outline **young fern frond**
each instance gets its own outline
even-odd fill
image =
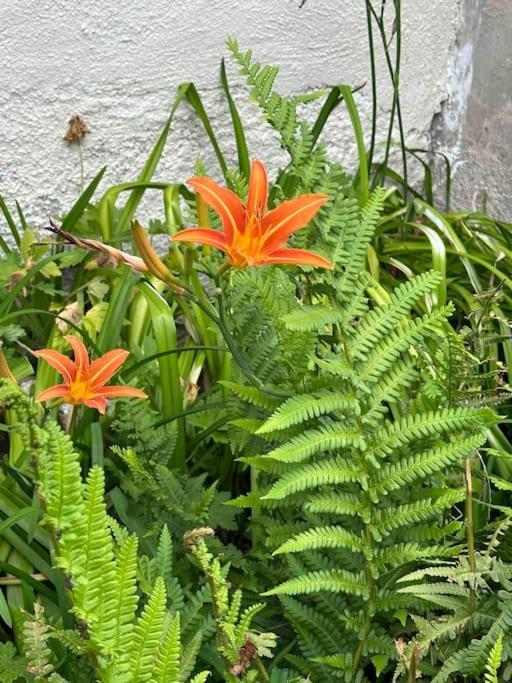
[[[75,612],[78,618],[89,624],[89,631],[93,639],[109,650],[114,644],[116,624],[114,619],[116,575],[112,537],[109,526],[104,499],[105,478],[103,470],[98,466],[91,468],[85,487],[84,506],[84,522],[85,532],[83,544],[84,563],[76,578],[78,584],[75,591]]]
[[[485,678],[485,683],[499,683],[498,675],[498,671],[500,667],[503,651],[503,633],[500,633],[490,652],[486,665]]]
[[[138,603],[137,586],[136,582],[138,537],[131,535],[122,545],[118,554],[116,562],[116,570],[114,594],[115,600],[113,607],[113,613],[115,628],[112,647],[113,651],[119,653],[114,668],[114,673],[119,679],[126,678],[130,670],[130,660],[128,656],[133,635],[133,627]]]
[[[236,589],[231,596],[226,576],[227,568],[222,567],[218,559],[209,552],[204,539],[206,535],[211,535],[212,529],[195,529],[186,534],[184,540],[186,546],[197,559],[207,578],[210,591],[217,634],[217,646],[225,662],[228,672],[236,678],[241,678],[255,665],[260,670],[265,671],[265,680],[270,680],[260,660],[261,655],[272,656],[267,647],[262,647],[261,639],[265,636],[269,637],[273,647],[275,643],[275,634],[257,634],[250,630],[253,619],[265,606],[261,603],[251,605],[241,613],[242,599],[242,592]]]
[[[338,290],[344,298],[350,299],[353,286],[364,269],[368,245],[372,239],[383,208],[386,191],[384,188],[377,188],[371,196],[369,201],[362,209],[359,221],[351,223],[344,236],[344,247],[346,254],[344,261],[344,270],[336,285]]]
[[[143,683],[152,680],[154,664],[158,656],[165,614],[166,594],[163,580],[159,576],[155,583],[154,589],[139,618],[134,628],[133,645],[131,653],[130,668],[133,683]]]
[[[155,683],[174,683],[180,680],[180,667],[181,653],[180,630],[180,618],[178,612],[172,620],[159,652],[158,656],[155,663],[154,676]]]

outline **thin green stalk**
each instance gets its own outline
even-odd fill
[[[79,160],[80,170],[80,192],[83,193],[84,189],[84,176],[85,178],[84,169],[84,163],[83,150],[80,139],[78,141],[77,145],[78,149]]]
[[[218,341],[216,333],[212,332],[208,326],[208,321],[205,317],[201,309],[196,308],[195,312],[195,316],[200,333],[204,344],[211,347],[217,345]],[[211,380],[214,382],[219,379],[222,365],[222,356],[220,352],[208,350],[206,354]],[[209,305],[204,289],[196,271],[193,267],[189,277],[192,288],[196,296],[205,306]]]
[[[373,159],[376,139],[377,119],[377,105],[378,99],[375,54],[375,47],[374,43],[372,18],[369,0],[366,1],[367,29],[369,46],[370,58],[372,97],[372,113],[371,136],[370,146],[368,154],[368,166],[371,170]]]
[[[465,485],[466,489],[465,508],[466,539],[468,552],[468,562],[472,573],[476,574],[476,557],[474,535],[473,512],[473,489],[472,480],[471,459],[466,457],[465,464]],[[470,587],[469,600],[469,605],[470,611],[474,611],[476,596],[474,581]]]
[[[255,664],[261,676],[263,681],[266,683],[270,683],[270,677],[267,672],[259,655],[256,655],[254,659]]]
[[[404,130],[401,109],[399,89],[400,79],[401,55],[401,0],[394,0],[395,16],[396,43],[395,54],[395,65],[393,65],[389,49],[390,43],[387,38],[384,23],[384,4],[382,5],[380,18],[371,4],[371,0],[368,0],[367,7],[373,15],[377,24],[381,38],[382,45],[384,50],[386,62],[393,87],[393,95],[388,132],[386,143],[384,161],[381,167],[382,179],[382,183],[384,181],[389,160],[395,117],[397,117],[401,144],[401,149],[403,168],[404,197],[407,202],[408,186],[408,176]]]
[[[352,673],[352,683],[356,683],[359,664],[362,658],[365,644],[371,630],[372,620],[373,605],[375,597],[375,582],[372,573],[369,559],[365,559],[365,572],[368,589],[368,598],[366,602],[366,616],[364,632],[358,643],[357,649],[354,654]],[[373,502],[369,492],[364,492],[365,507],[371,522],[363,522],[363,527],[365,550],[365,558],[371,557],[373,548],[373,539],[371,525]],[[340,325],[336,326],[340,341],[342,342],[344,353],[348,364],[352,367],[352,358],[348,348],[346,337]],[[368,462],[363,452],[361,458],[365,475],[368,471]],[[364,431],[364,423],[359,415],[356,420],[362,435]],[[351,390],[352,395],[357,399],[357,394],[355,389],[352,385]]]

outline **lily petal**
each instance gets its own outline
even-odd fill
[[[225,235],[215,230],[211,229],[196,227],[185,229],[175,234],[171,237],[172,241],[179,241],[205,244],[219,249],[224,252],[228,252],[228,243]]]
[[[71,383],[76,375],[76,369],[75,365],[71,359],[57,351],[50,349],[43,349],[33,352],[38,357],[44,360],[62,376],[66,383]]]
[[[94,398],[88,399],[84,401],[85,405],[88,407],[98,410],[101,414],[105,413],[107,402],[106,398],[102,397],[96,397]]]
[[[288,248],[276,249],[271,255],[270,255],[265,258],[266,264],[285,264],[309,266],[326,268],[332,270],[334,266],[330,261],[323,257],[307,250]]]
[[[264,252],[269,253],[284,244],[290,235],[307,225],[311,219],[315,216],[324,203],[330,198],[326,195],[322,194],[306,194],[293,199],[285,201],[264,216],[262,223],[262,230],[266,237],[264,245]]]
[[[73,335],[66,335],[65,338],[71,346],[73,350],[75,359],[75,364],[78,371],[86,371],[89,366],[89,359],[87,350],[85,346],[81,340],[77,337]]]
[[[249,188],[246,205],[247,216],[254,216],[262,217],[267,208],[268,192],[268,179],[266,170],[262,162],[255,160],[252,163],[249,184]]]
[[[63,384],[59,384],[48,388],[39,393],[35,400],[37,403],[42,402],[56,398],[64,398],[69,397],[70,394],[68,385]]]
[[[115,385],[98,388],[95,392],[96,395],[100,397],[111,398],[147,398],[147,395],[142,391],[136,388],[128,386]]]
[[[129,355],[128,351],[121,349],[115,349],[106,353],[98,359],[94,361],[90,364],[88,377],[89,383],[95,388],[100,387],[110,379],[124,363]]]
[[[209,178],[203,177],[195,177],[188,180],[187,183],[200,194],[203,200],[217,212],[223,225],[227,241],[231,241],[236,231],[243,232],[246,220],[246,215],[244,207],[239,197],[232,191],[219,185],[214,181]]]

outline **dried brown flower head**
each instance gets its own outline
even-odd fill
[[[183,537],[183,542],[184,546],[188,551],[192,551],[198,544],[203,538],[210,536],[215,536],[215,533],[213,529],[209,527],[201,527],[199,528],[193,529],[186,532]]]
[[[258,652],[256,645],[251,641],[250,637],[246,635],[244,644],[241,648],[239,654],[239,660],[228,670],[233,676],[240,677],[244,676],[252,660],[257,656]]]
[[[68,124],[68,128],[64,136],[65,140],[71,143],[80,143],[86,134],[90,133],[90,130],[88,126],[85,121],[80,115],[77,114],[72,116],[69,120]]]

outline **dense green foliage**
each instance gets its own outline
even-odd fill
[[[424,187],[411,185],[412,165],[425,155],[401,145],[401,174],[389,167],[394,116],[402,132],[399,98],[395,100],[383,158],[377,159],[376,130],[365,144],[353,92],[346,85],[295,97],[282,97],[276,88],[277,67],[261,65],[230,39],[230,54],[288,159],[270,183],[269,208],[305,193],[325,193],[329,199],[307,227],[291,237],[289,246],[312,250],[333,262],[333,271],[307,267],[222,268],[223,258],[216,249],[172,245],[159,259],[129,227],[147,188],[163,193],[164,217],[151,222],[147,234],[171,235],[187,225],[219,226],[218,216],[184,185],[153,181],[178,106],[186,100],[206,131],[226,184],[245,200],[251,162],[244,131],[222,62],[221,76],[238,150],[235,168],[224,155],[197,90],[191,83],[181,86],[168,121],[135,184],[112,186],[96,201],[102,170],[58,223],[71,243],[29,227],[19,205],[16,216],[0,201],[13,240],[0,242],[0,537],[0,681],[70,682],[287,681],[414,681],[488,683],[512,680],[512,446],[508,427],[510,366],[510,226],[480,213],[452,213],[436,201],[430,163],[423,162]],[[104,417],[89,407],[34,403],[34,396],[61,380],[33,351],[46,347],[68,353],[65,334],[78,334],[95,358],[119,346],[131,353],[119,374],[119,383],[137,386],[148,394],[148,401],[112,401]],[[330,157],[323,139],[326,120],[345,105],[357,140],[359,168],[353,176]],[[155,266],[151,273],[135,272],[103,251],[82,249],[81,237],[137,251]],[[401,30],[387,37],[383,15],[367,2],[370,39],[376,27],[388,55]],[[198,174],[216,175],[198,159]]]

